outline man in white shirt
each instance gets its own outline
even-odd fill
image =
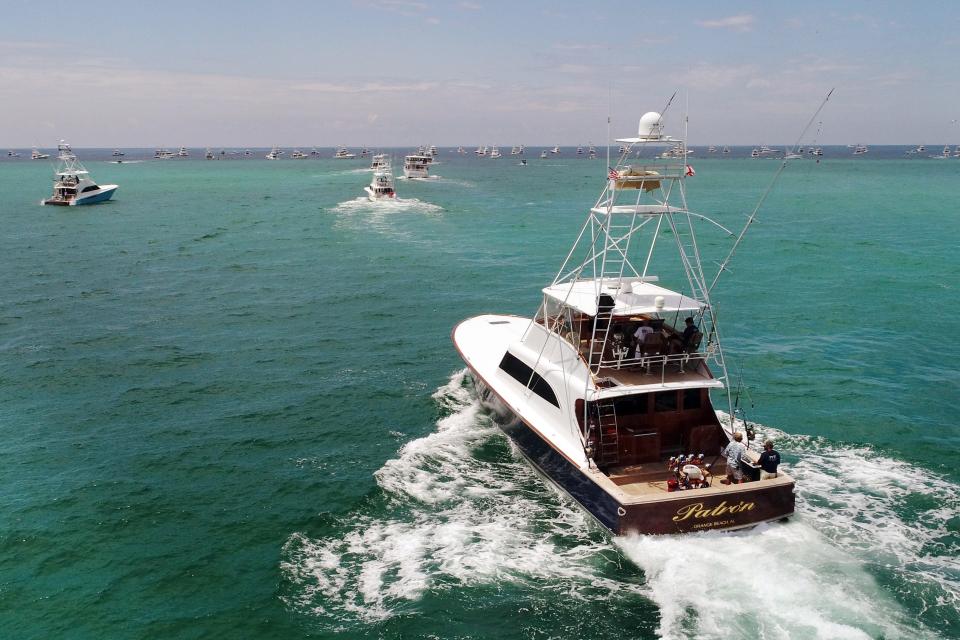
[[[721,454],[726,456],[727,464],[727,475],[726,479],[721,481],[722,484],[740,483],[743,479],[742,465],[744,464],[743,458],[747,451],[747,447],[742,442],[743,436],[741,432],[734,432],[734,439],[723,450]]]

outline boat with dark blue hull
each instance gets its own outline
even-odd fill
[[[41,201],[41,205],[73,206],[99,203],[109,200],[117,189],[119,185],[99,185],[93,181],[88,172],[73,152],[69,144],[61,140],[58,149],[58,166],[56,170],[52,196]]]
[[[694,222],[716,222],[687,210],[685,181],[694,174],[690,166],[660,157],[655,147],[686,148],[683,141],[663,134],[663,116],[652,111],[641,118],[637,137],[619,140],[625,147],[554,281],[542,290],[543,299],[533,319],[504,315],[482,315],[463,321],[453,329],[452,340],[468,366],[483,404],[491,410],[501,428],[532,465],[615,534],[659,534],[742,528],[787,517],[794,512],[794,480],[783,472],[760,479],[757,452],[745,448],[736,469],[728,467],[724,450],[731,441],[749,434],[744,421],[736,419],[708,281],[704,278]],[[655,266],[682,275],[680,291],[662,287],[653,271]],[[650,162],[626,164],[639,148],[652,150]],[[726,403],[729,411],[720,415],[714,408],[714,397]],[[658,242],[672,249],[655,253]]]

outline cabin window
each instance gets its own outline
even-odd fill
[[[678,408],[678,392],[670,391],[655,394],[654,399],[654,410],[657,412],[667,412],[676,411]]]
[[[86,187],[81,191],[81,193],[85,193],[91,191],[98,190],[100,186],[92,186],[94,185]]]
[[[646,414],[648,411],[648,395],[642,395],[640,396],[617,399],[615,402],[616,411],[617,415],[631,415]]]
[[[559,403],[553,390],[543,377],[536,373],[527,365],[508,352],[504,356],[500,364],[501,369],[525,386],[529,387],[533,392],[548,402],[559,408]]]
[[[701,389],[686,389],[683,393],[683,409],[686,410],[698,409],[702,407],[701,398]]]

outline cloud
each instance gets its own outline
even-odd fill
[[[558,50],[573,51],[578,51],[597,50],[607,48],[608,45],[596,44],[567,44],[559,43],[553,45],[553,48]]]
[[[472,11],[477,11],[483,9],[482,5],[472,2],[467,1],[463,1],[458,4],[461,9]]]
[[[588,65],[564,63],[559,65],[555,68],[559,73],[576,74],[586,74],[594,72],[594,67]]]
[[[373,8],[379,10],[392,12],[407,16],[412,16],[426,11],[429,7],[426,3],[415,0],[355,0],[357,4]]]
[[[376,82],[346,83],[334,83],[316,82],[314,83],[301,83],[290,86],[290,90],[319,93],[338,94],[385,93],[430,91],[439,87],[437,82],[398,83]]]
[[[436,17],[429,17],[425,19],[427,23],[433,25],[437,25],[441,23],[440,19]]]
[[[742,14],[713,20],[698,21],[698,25],[705,28],[713,28],[729,29],[742,32],[751,31],[756,20],[754,16],[750,14]]]

